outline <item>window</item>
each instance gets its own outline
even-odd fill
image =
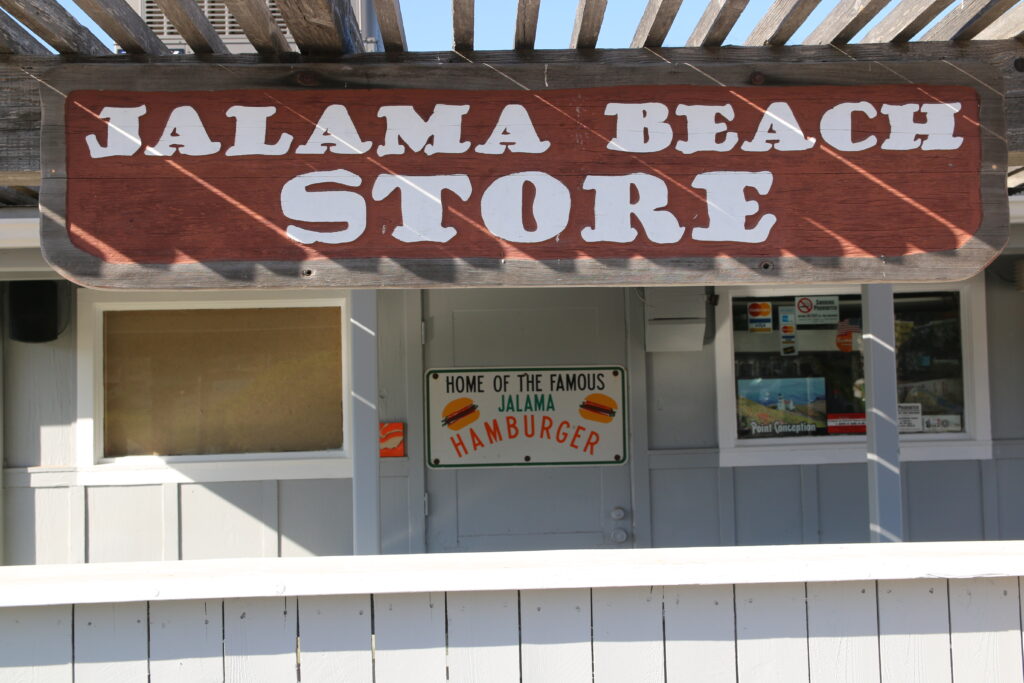
[[[141,468],[177,467],[181,464],[263,460],[310,460],[337,457],[345,452],[346,397],[344,296],[337,293],[295,293],[146,294],[80,290],[78,305],[78,466],[113,465]]]
[[[864,461],[865,416],[860,290],[816,287],[810,288],[732,288],[722,299],[716,337],[719,404],[719,434],[723,465],[764,465]],[[984,284],[979,277],[965,283],[919,288],[897,287],[894,296],[897,357],[897,389],[900,414],[901,456],[904,460],[991,457],[985,341]]]

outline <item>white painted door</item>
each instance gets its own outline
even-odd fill
[[[438,469],[427,469],[428,515],[428,552],[630,547],[633,543],[629,464],[616,465],[526,466]],[[515,290],[440,290],[424,292],[424,312],[427,330],[425,368],[551,367],[627,365],[624,301],[623,290],[602,288]]]

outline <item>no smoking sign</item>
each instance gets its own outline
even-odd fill
[[[795,297],[796,319],[797,325],[836,325],[839,321],[839,296],[802,296]]]

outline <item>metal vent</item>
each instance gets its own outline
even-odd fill
[[[217,0],[196,0],[196,3],[205,14],[218,34],[223,37],[244,36],[244,33],[235,18],[228,10],[224,2]],[[156,0],[144,0],[142,15],[147,25],[160,37],[179,37],[178,33],[163,13],[157,4]],[[286,37],[290,35],[280,13],[277,0],[268,0],[268,4],[275,22]]]

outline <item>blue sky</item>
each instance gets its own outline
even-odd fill
[[[452,43],[451,0],[400,0],[409,49],[415,51],[437,51],[450,49]],[[475,35],[475,49],[512,49],[516,0],[476,0]],[[541,5],[536,48],[543,49],[568,47],[578,0],[542,0]],[[619,48],[628,46],[646,4],[645,0],[608,0],[607,9],[598,44],[599,48]],[[682,6],[665,43],[667,47],[683,45],[707,4],[706,0],[684,0]],[[726,42],[739,45],[774,0],[751,0]],[[797,43],[817,25],[840,0],[823,0],[791,41]],[[101,36],[106,36],[71,0],[61,0],[61,4],[69,8],[75,16]],[[870,29],[872,22],[861,33]]]

